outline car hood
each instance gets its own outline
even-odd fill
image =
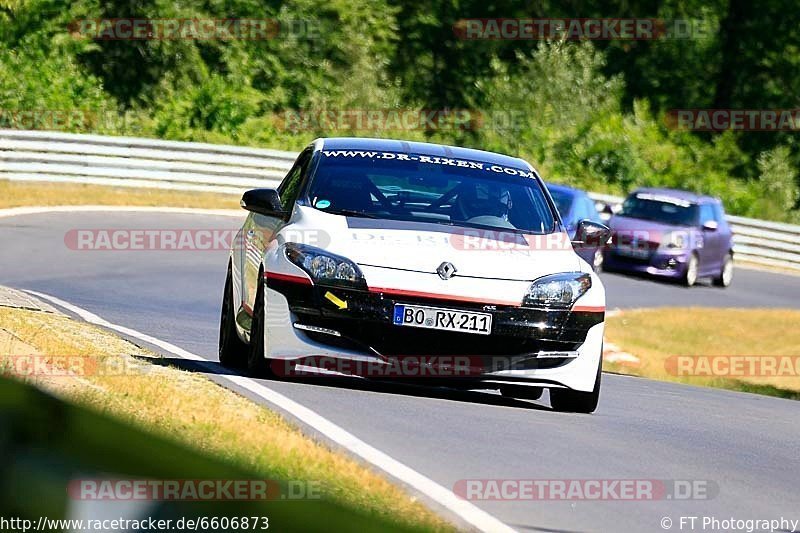
[[[383,220],[333,215],[309,207],[297,207],[291,223],[283,232],[288,240],[314,245],[350,259],[360,265],[432,273],[444,262],[451,262],[456,268],[456,275],[480,278],[518,280],[533,280],[550,273],[581,271],[581,262],[573,250],[566,233],[537,236],[450,226],[441,224]]]
[[[647,220],[616,215],[609,220],[608,225],[613,233],[624,233],[630,235],[635,234],[639,238],[653,242],[660,242],[663,236],[668,233],[678,231],[686,233],[694,231],[693,227],[666,224]]]

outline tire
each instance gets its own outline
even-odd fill
[[[250,334],[250,345],[247,354],[247,368],[248,374],[252,377],[271,377],[270,362],[265,357],[264,328],[264,277],[262,272],[259,272],[258,286],[253,311],[253,317]]]
[[[221,308],[218,350],[219,361],[223,367],[239,369],[245,367],[247,355],[249,348],[247,344],[241,340],[237,332],[235,322],[235,313],[233,300],[232,281],[232,272],[229,264],[225,284]]]
[[[601,266],[601,268],[602,272],[606,272],[611,273],[616,272],[616,270],[609,266],[606,260],[605,259],[605,253],[603,256],[603,260]]]
[[[550,399],[552,408],[557,411],[589,414],[595,411],[599,401],[599,395],[601,383],[602,369],[602,358],[598,366],[594,388],[591,392],[576,391],[569,389],[562,389],[550,388]]]
[[[733,278],[733,259],[732,254],[729,253],[724,260],[720,272],[718,276],[713,279],[713,285],[720,287],[725,288],[730,286]]]
[[[539,400],[543,393],[543,389],[540,387],[536,387],[520,385],[506,385],[500,387],[500,391],[503,396],[506,397],[529,400]]]
[[[697,281],[699,268],[699,261],[696,253],[692,253],[690,257],[686,267],[686,271],[683,277],[683,284],[688,287],[691,287],[695,285]]]

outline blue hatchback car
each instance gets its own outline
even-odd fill
[[[699,277],[710,277],[717,286],[726,287],[730,285],[733,277],[733,252],[732,231],[727,223],[721,201],[716,198],[679,190],[660,188],[641,188],[630,194],[623,203],[622,209],[609,220],[608,224],[612,231],[611,245],[604,252],[604,269],[634,272],[667,277],[681,281],[688,286],[694,285]]]
[[[555,203],[567,231],[571,238],[574,238],[578,223],[582,220],[589,220],[596,223],[605,224],[598,212],[594,202],[585,191],[566,186],[548,183],[546,185]],[[575,247],[575,252],[595,269],[598,273],[602,269],[603,258],[602,247],[595,245]]]

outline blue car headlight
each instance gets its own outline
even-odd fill
[[[590,274],[578,272],[571,272],[545,276],[534,281],[529,288],[523,300],[523,306],[539,307],[570,308],[576,300],[588,291],[591,286],[591,278]]]
[[[285,243],[286,258],[309,274],[316,284],[366,289],[366,282],[362,273],[356,264],[348,259],[309,245],[294,243]]]

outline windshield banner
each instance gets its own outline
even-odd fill
[[[415,162],[482,170],[516,176],[535,178],[535,173],[530,169],[520,169],[482,162],[451,158],[394,152],[351,150],[322,150],[323,157],[338,158],[342,159],[353,158],[405,161],[411,161]]]

